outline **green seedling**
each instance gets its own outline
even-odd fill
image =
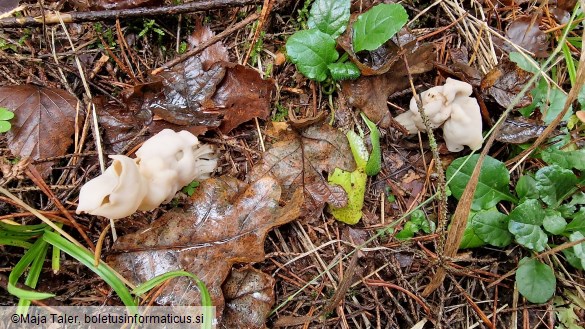
[[[413,211],[410,217],[410,220],[405,223],[402,230],[395,235],[396,238],[400,240],[406,240],[412,238],[417,233],[422,230],[424,233],[429,234],[435,231],[435,223],[426,219],[423,211],[418,209]]]
[[[551,241],[558,241],[560,237],[572,242],[582,241],[585,235],[585,193],[579,191],[579,187],[585,183],[585,177],[581,175],[577,176],[574,172],[585,170],[585,150],[565,151],[553,146],[541,152],[539,156],[547,165],[533,173],[527,172],[516,181],[515,193],[509,190],[510,177],[504,163],[488,156],[484,161],[472,204],[472,208],[460,248],[472,248],[488,244],[497,247],[503,248],[514,242],[532,252],[538,253],[554,246]],[[526,258],[519,262],[516,279],[519,291],[529,301],[535,303],[544,303],[553,296],[556,286],[556,282],[553,269],[538,259]],[[454,160],[447,170],[447,176],[453,196],[460,198],[479,157],[473,154],[469,159],[461,158]],[[581,242],[573,247],[562,250],[568,263],[579,270],[585,268],[585,243]],[[508,214],[501,213],[496,207],[502,201],[512,203],[515,208]]]
[[[9,121],[10,120],[14,118],[14,113],[3,107],[0,107],[0,133],[4,133],[10,130],[11,129],[11,125]]]
[[[346,62],[348,57],[345,53],[341,58],[336,49],[336,40],[347,28],[350,16],[350,0],[316,0],[311,7],[307,23],[308,29],[297,32],[290,37],[286,44],[287,55],[291,62],[296,64],[298,70],[308,78],[320,82],[325,81],[329,76],[335,80],[354,79],[360,76],[360,69],[351,62]],[[379,4],[359,16],[353,26],[352,36],[354,52],[377,49],[391,38],[407,23],[408,16],[404,8],[398,4]]]

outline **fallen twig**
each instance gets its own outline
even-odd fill
[[[60,15],[64,23],[71,23],[92,22],[120,18],[145,17],[163,15],[173,15],[185,13],[215,9],[220,9],[235,6],[244,6],[263,2],[259,0],[206,0],[202,1],[191,2],[179,5],[128,9],[79,12],[60,13]],[[0,28],[15,27],[24,27],[59,24],[60,22],[58,13],[48,13],[43,16],[29,17],[13,17],[0,19]]]

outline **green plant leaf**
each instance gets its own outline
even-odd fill
[[[0,121],[6,121],[11,119],[14,118],[14,113],[10,111],[6,108],[2,107],[0,107]]]
[[[331,63],[338,59],[339,55],[336,49],[336,42],[331,36],[322,32],[317,29],[310,29],[297,32],[290,37],[286,43],[286,49],[288,58],[296,65],[298,70],[306,76],[307,78],[321,82],[327,78],[329,72],[327,66]]]
[[[331,76],[334,80],[353,80],[358,78],[361,74],[360,70],[355,64],[351,62],[339,63],[332,63],[327,66],[330,72]]]
[[[572,247],[575,257],[577,257],[578,258],[580,262],[581,268],[585,268],[585,242],[582,242]],[[585,237],[581,232],[577,231],[569,235],[569,241],[573,242],[581,240],[585,238]]]
[[[7,286],[7,290],[9,293],[22,299],[33,300],[40,300],[56,296],[50,293],[45,293],[28,290],[16,287],[16,284],[18,280],[23,274],[27,268],[31,265],[43,250],[46,250],[46,243],[41,239],[37,239],[31,248],[26,251],[26,252],[12,269],[9,276]]]
[[[519,202],[521,203],[528,199],[537,199],[539,196],[538,190],[536,188],[536,180],[532,176],[526,175],[522,175],[516,184],[515,190],[517,195],[520,200]]]
[[[365,171],[368,176],[372,176],[376,175],[380,172],[381,168],[381,159],[380,138],[380,134],[376,124],[369,120],[366,115],[362,111],[361,116],[370,130],[370,138],[372,146],[372,151],[368,158],[367,165],[366,163]]]
[[[564,151],[552,148],[548,148],[541,153],[542,160],[551,165],[556,164],[563,168],[568,169],[576,169],[581,171],[585,170],[585,150],[582,149],[570,151]]]
[[[317,28],[322,32],[336,38],[344,32],[349,21],[350,15],[350,0],[317,0],[312,4],[307,24],[309,28]]]
[[[101,263],[96,267],[94,264],[94,255],[87,250],[72,243],[56,233],[47,231],[43,236],[43,240],[60,249],[83,264],[103,279],[118,295],[123,303],[128,307],[135,307],[137,304],[124,283],[118,276],[117,272],[105,263]],[[136,309],[132,311],[135,313]]]
[[[400,240],[406,240],[411,238],[415,236],[413,235],[418,232],[420,228],[417,224],[411,221],[407,221],[404,225],[403,229],[395,235],[395,239],[396,238]]]
[[[576,256],[574,251],[572,247],[567,249],[563,249],[562,251],[565,257],[567,262],[573,267],[577,269],[582,270],[584,269],[582,265],[581,264],[581,260]]]
[[[187,271],[178,270],[165,273],[152,278],[136,287],[132,292],[133,294],[137,295],[141,295],[149,291],[153,288],[161,284],[165,281],[172,278],[185,276],[193,279],[196,283],[199,289],[201,296],[201,306],[212,306],[211,298],[208,290],[204,282],[200,280],[197,276]]]
[[[356,163],[356,167],[359,168],[365,169],[369,156],[366,146],[362,138],[356,133],[351,129],[346,135],[349,142],[350,148],[353,156]]]
[[[546,98],[542,99],[541,113],[544,111],[542,120],[547,124],[551,123],[563,109],[567,96],[560,90],[556,88],[552,88]],[[570,108],[565,115],[562,120],[565,121],[569,119],[572,114],[572,109]],[[548,103],[548,109],[546,104]]]
[[[560,212],[552,209],[545,209],[545,216],[543,222],[543,226],[545,230],[553,234],[559,235],[563,233],[567,225],[566,219],[562,217]]]
[[[391,38],[405,25],[408,20],[408,15],[403,7],[399,4],[379,4],[359,16],[353,25],[353,48],[355,53],[364,50],[375,50]]]
[[[507,247],[512,241],[512,235],[508,230],[508,219],[506,215],[498,211],[494,208],[480,211],[472,215],[471,219],[472,227],[476,235],[485,242],[496,247]]]
[[[539,252],[543,251],[548,240],[546,233],[540,227],[543,223],[542,208],[537,200],[530,199],[515,208],[509,215],[509,222],[508,229],[515,237],[517,243],[529,249]]]
[[[562,168],[556,164],[539,169],[535,175],[536,187],[539,192],[540,197],[548,206],[556,206],[573,193],[578,180],[574,173],[570,170]]]
[[[5,121],[0,121],[0,133],[3,133],[9,131],[11,128],[11,124],[9,122]]]
[[[356,224],[361,219],[366,187],[367,177],[363,168],[358,167],[355,171],[349,172],[336,168],[332,174],[330,174],[328,181],[331,183],[339,185],[345,190],[348,196],[348,203],[345,207],[339,208],[334,207],[329,203],[329,207],[332,215],[338,220],[351,225]]]
[[[500,201],[505,200],[513,202],[518,202],[510,193],[508,185],[510,177],[508,171],[503,163],[489,156],[486,156],[482,166],[481,171],[472,204],[472,209],[476,211],[493,208]],[[449,187],[453,195],[458,199],[460,199],[473,171],[479,157],[476,153],[466,162],[458,173],[456,173],[457,169],[464,163],[466,157],[459,158],[453,161],[447,170],[447,179],[450,180]]]
[[[196,189],[200,184],[198,181],[193,181],[181,189],[181,191],[189,196],[192,196]]]
[[[539,68],[540,66],[537,62],[528,55],[525,56],[518,52],[510,52],[509,54],[509,58],[512,62],[516,63],[518,67],[525,71],[535,74],[539,72]]]
[[[552,297],[556,288],[556,279],[552,269],[547,265],[535,259],[524,258],[520,261],[515,277],[519,292],[530,302],[535,303],[544,303]]]
[[[575,232],[578,231],[585,235],[585,209],[582,209],[578,212],[577,212],[571,222],[569,222],[565,228],[565,231],[571,232]]]
[[[462,249],[476,248],[482,246],[484,246],[486,243],[478,236],[473,227],[472,222],[468,220],[459,248]]]

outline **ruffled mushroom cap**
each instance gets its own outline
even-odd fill
[[[138,167],[133,159],[122,155],[113,155],[109,157],[113,159],[111,166],[107,168],[103,174],[91,180],[82,186],[79,197],[79,203],[75,213],[79,214],[82,212],[106,217],[112,219],[117,219],[129,216],[134,213],[143,199],[147,192],[146,182],[140,174]]]

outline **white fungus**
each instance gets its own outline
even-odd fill
[[[482,123],[480,109],[476,99],[470,96],[472,93],[472,85],[455,79],[447,78],[446,83],[442,86],[433,87],[421,93],[422,103],[423,108],[426,114],[429,119],[431,128],[434,129],[443,125],[443,131],[444,137],[448,150],[452,152],[457,152],[462,150],[465,145],[469,146],[473,150],[480,148],[483,142],[482,131]],[[412,97],[410,104],[410,110],[397,116],[395,120],[407,129],[409,133],[413,134],[419,131],[426,131],[424,124],[420,115],[415,97]]]
[[[114,161],[103,174],[89,181],[81,188],[78,207],[76,213],[85,212],[94,215],[99,215],[112,219],[116,219],[128,216],[138,210],[153,210],[162,203],[170,202],[178,190],[194,180],[201,180],[209,177],[217,165],[217,158],[210,146],[199,143],[198,139],[188,131],[175,132],[169,129],[165,129],[148,140],[136,151],[137,159],[132,159],[122,155],[111,156]]]

